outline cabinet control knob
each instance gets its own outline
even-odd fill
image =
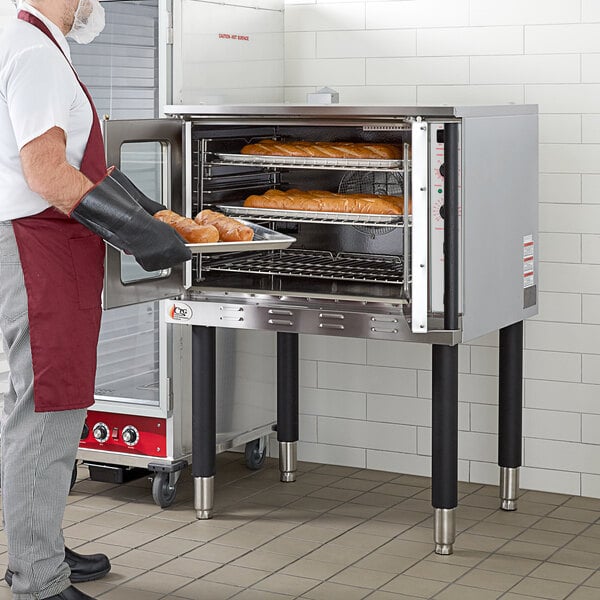
[[[128,425],[122,431],[121,436],[123,440],[127,445],[132,446],[138,443],[139,439],[139,432],[134,426]]]
[[[103,423],[98,423],[94,425],[93,432],[94,437],[97,441],[102,443],[107,441],[109,437],[109,429],[107,425]]]
[[[82,433],[80,439],[83,440],[87,438],[89,434],[89,427],[86,422],[85,422],[82,431]]]

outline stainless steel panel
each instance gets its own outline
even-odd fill
[[[303,303],[294,301],[290,298],[282,299],[251,296],[232,298],[226,293],[220,297],[200,294],[204,300],[185,299],[165,302],[163,314],[168,323],[211,326],[230,329],[246,329],[268,331],[283,331],[319,335],[331,335],[360,338],[425,342],[452,345],[461,342],[460,331],[432,330],[425,334],[413,334],[400,307],[384,306],[365,307],[358,303],[326,302],[305,299]]]
[[[537,304],[524,309],[524,238],[532,236],[534,256],[534,278],[538,278],[538,128],[537,115],[487,117],[465,118],[462,126],[463,168],[462,172],[463,192],[462,222],[463,226],[463,338],[467,341],[537,314]]]
[[[183,193],[182,122],[178,120],[164,119],[149,119],[151,120],[104,121],[104,134],[107,163],[121,168],[121,153],[123,144],[159,141],[167,157],[163,164],[163,181],[167,183],[164,198],[155,198],[181,214],[183,210]],[[184,268],[183,264],[157,274],[155,278],[123,284],[121,253],[107,244],[105,267],[105,277],[102,306],[106,309],[177,296],[184,291]]]

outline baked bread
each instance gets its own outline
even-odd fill
[[[338,194],[326,191],[320,191],[316,190],[306,191],[295,189],[284,191],[272,188],[262,195],[251,195],[244,202],[245,207],[265,208],[285,210],[297,210],[321,212],[398,215],[403,214],[403,196],[388,196],[368,194]]]
[[[344,142],[314,142],[304,141],[282,142],[268,139],[252,144],[247,145],[242,148],[241,153],[248,155],[301,157],[330,158],[371,159],[387,160],[402,158],[402,147],[391,144],[379,144]]]
[[[187,243],[214,243],[219,241],[219,232],[213,225],[201,225],[197,223],[192,219],[186,218],[170,210],[163,210],[157,212],[153,217],[159,220],[166,223],[175,229]]]
[[[217,212],[206,209],[196,215],[194,221],[200,225],[211,225],[218,230],[220,241],[227,242],[252,241],[254,234],[253,229],[234,219]]]

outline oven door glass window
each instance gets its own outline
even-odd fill
[[[151,199],[164,204],[168,204],[167,189],[165,182],[165,173],[166,147],[160,142],[127,142],[121,146],[121,169],[138,188]],[[141,268],[132,256],[121,253],[121,279],[124,284],[167,276],[171,270],[148,272]]]

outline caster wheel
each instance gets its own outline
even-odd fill
[[[263,446],[261,451],[261,441],[258,439],[247,443],[245,447],[245,462],[248,469],[253,470],[260,470],[264,464],[266,453],[266,445]]]
[[[78,471],[78,464],[76,460],[71,475],[71,477],[69,491],[71,491],[76,483]]]
[[[153,478],[152,489],[152,495],[155,503],[162,508],[167,508],[172,504],[175,498],[177,490],[177,482],[180,472],[173,473],[161,472],[157,472]]]

